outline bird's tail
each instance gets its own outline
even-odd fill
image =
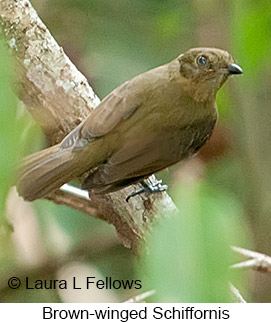
[[[75,161],[74,156],[69,149],[65,150],[61,150],[60,145],[56,145],[26,157],[23,161],[18,171],[18,176],[17,187],[19,195],[23,197],[25,200],[32,201],[36,199],[41,198],[54,191],[73,178],[76,167],[74,167]]]

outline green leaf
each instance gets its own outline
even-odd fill
[[[190,183],[179,188],[175,193],[176,200],[180,215],[165,220],[158,225],[150,240],[150,251],[146,258],[148,288],[157,290],[158,301],[183,302],[227,302],[232,301],[229,291],[229,283],[231,276],[229,267],[233,262],[233,254],[230,248],[231,244],[239,244],[242,235],[236,228],[242,229],[239,216],[241,211],[239,206],[232,197],[225,197],[224,193],[215,191],[202,183]]]

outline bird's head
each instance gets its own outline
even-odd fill
[[[215,95],[218,90],[225,82],[230,75],[238,74],[242,74],[242,70],[234,61],[231,55],[226,51],[214,48],[193,48],[178,57],[177,59],[180,65],[180,73],[182,77],[186,79],[189,86],[192,92],[195,91],[195,99],[202,101],[212,94]]]

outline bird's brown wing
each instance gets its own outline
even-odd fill
[[[82,149],[87,144],[93,140],[106,134],[114,128],[120,121],[128,118],[140,107],[142,102],[144,99],[140,92],[142,87],[133,86],[136,81],[137,80],[133,79],[126,82],[113,91],[106,97],[104,99],[96,109],[92,110],[86,120],[74,129],[69,135],[65,137],[61,144],[61,148],[63,149],[72,147],[75,150]]]
[[[217,118],[208,118],[205,120],[197,121],[178,129],[171,128],[161,134],[158,129],[150,135],[142,137],[138,137],[125,143],[124,147],[113,154],[107,162],[101,165],[91,174],[85,180],[81,188],[92,189],[97,193],[106,193],[114,191],[138,181],[149,176],[154,173],[174,164],[179,161],[192,155],[198,151],[210,137]]]
[[[180,149],[178,141],[174,140],[175,134],[173,133],[167,133],[162,136],[158,133],[154,133],[154,134],[145,138],[136,138],[132,141],[127,142],[125,146],[122,149],[115,152],[107,162],[99,166],[97,170],[88,176],[83,183],[82,188],[87,189],[94,189],[96,193],[107,193],[128,185],[148,176],[178,161]]]

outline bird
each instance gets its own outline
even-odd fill
[[[92,110],[87,117],[58,144],[26,157],[18,168],[17,188],[19,195],[29,202],[44,197],[60,188],[64,184],[76,178],[84,178],[82,188],[94,194],[108,194],[138,182],[142,183],[142,189],[134,192],[127,197],[127,201],[133,196],[143,193],[156,193],[166,190],[167,186],[162,184],[150,185],[145,180],[151,175],[193,155],[208,141],[216,124],[218,115],[216,101],[217,92],[230,76],[243,73],[242,68],[236,64],[232,56],[225,50],[214,48],[192,48],[168,63],[145,72],[120,85],[103,99],[97,108]]]

